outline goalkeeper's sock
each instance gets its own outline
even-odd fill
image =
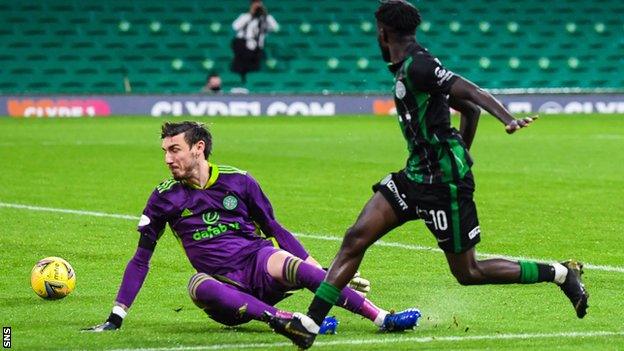
[[[379,308],[367,299],[363,304],[361,309],[362,311],[362,315],[373,321],[376,326],[381,327],[383,323],[386,316],[389,312]]]
[[[190,283],[189,289],[191,296],[198,306],[210,313],[211,317],[221,323],[226,324],[230,323],[236,324],[240,319],[248,316],[256,320],[263,321],[265,311],[273,315],[282,313],[278,309],[261,301],[253,296],[240,291],[228,285],[215,280],[205,275],[199,275],[200,278]]]
[[[109,322],[113,324],[118,328],[120,328],[122,324],[124,318],[126,317],[127,313],[123,308],[117,305],[115,305],[112,309],[112,310],[107,320]]]
[[[520,277],[520,283],[525,284],[531,284],[541,282],[554,282],[558,284],[562,284],[567,274],[567,268],[558,263],[550,264],[544,264],[531,261],[525,261],[521,260],[519,263],[521,272]]]
[[[326,275],[325,271],[311,264],[302,261],[298,258],[294,257],[288,257],[285,261],[282,273],[284,278],[290,283],[297,286],[302,286],[314,292],[318,289]],[[350,311],[361,315],[369,320],[374,321],[379,313],[380,309],[352,289],[347,287],[340,292],[340,296],[335,304]]]

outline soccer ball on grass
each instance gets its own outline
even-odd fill
[[[31,286],[35,293],[42,298],[47,299],[59,299],[63,298],[69,294],[74,290],[76,282],[76,276],[73,267],[64,259],[57,257],[48,257],[39,261],[33,268],[31,272]]]

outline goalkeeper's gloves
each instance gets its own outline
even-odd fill
[[[360,272],[358,271],[350,281],[348,285],[348,287],[356,291],[356,293],[357,293],[363,297],[366,297],[367,293],[371,290],[370,281],[360,276]]]
[[[119,307],[119,311],[116,306],[110,314],[108,318],[104,323],[88,328],[82,329],[82,331],[92,332],[96,332],[113,331],[119,329],[121,326],[126,313],[124,310]]]
[[[370,281],[360,276],[360,272],[356,271],[355,275],[353,277],[349,282],[347,287],[353,289],[357,293],[363,297],[366,297],[367,293],[371,290]],[[328,271],[330,268],[323,268],[324,271]]]

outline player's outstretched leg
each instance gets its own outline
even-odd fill
[[[513,283],[528,284],[543,282],[553,282],[559,286],[571,302],[578,317],[583,318],[587,312],[589,296],[581,280],[582,270],[582,264],[575,261],[547,264],[524,260],[518,261],[499,259],[477,260],[475,256],[475,250],[472,248],[458,254],[446,253],[447,261],[452,272],[460,284],[465,285],[498,284],[509,284]]]

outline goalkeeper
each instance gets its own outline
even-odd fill
[[[268,315],[290,318],[293,314],[273,307],[294,289],[305,288],[315,292],[327,274],[306,251],[297,239],[276,221],[271,204],[256,181],[244,171],[228,166],[218,166],[208,162],[212,144],[211,135],[203,125],[195,122],[164,123],[161,135],[165,161],[174,178],[158,185],[148,200],[138,225],[140,236],[136,253],[128,263],[111,313],[105,323],[86,329],[95,332],[119,329],[128,311],[147,276],[151,257],[167,223],[183,247],[190,262],[197,272],[189,281],[188,292],[193,302],[217,322],[229,326],[239,325],[254,320],[266,321]],[[376,306],[364,297],[370,286],[366,280],[356,277],[354,282],[360,293],[348,287],[343,289],[336,305],[369,319],[384,331],[402,330],[415,327],[420,314],[418,310],[410,309],[400,313],[390,313]],[[329,333],[334,329],[338,322],[330,317],[323,324]],[[258,235],[257,228],[272,240]],[[275,248],[274,241],[281,248]]]

